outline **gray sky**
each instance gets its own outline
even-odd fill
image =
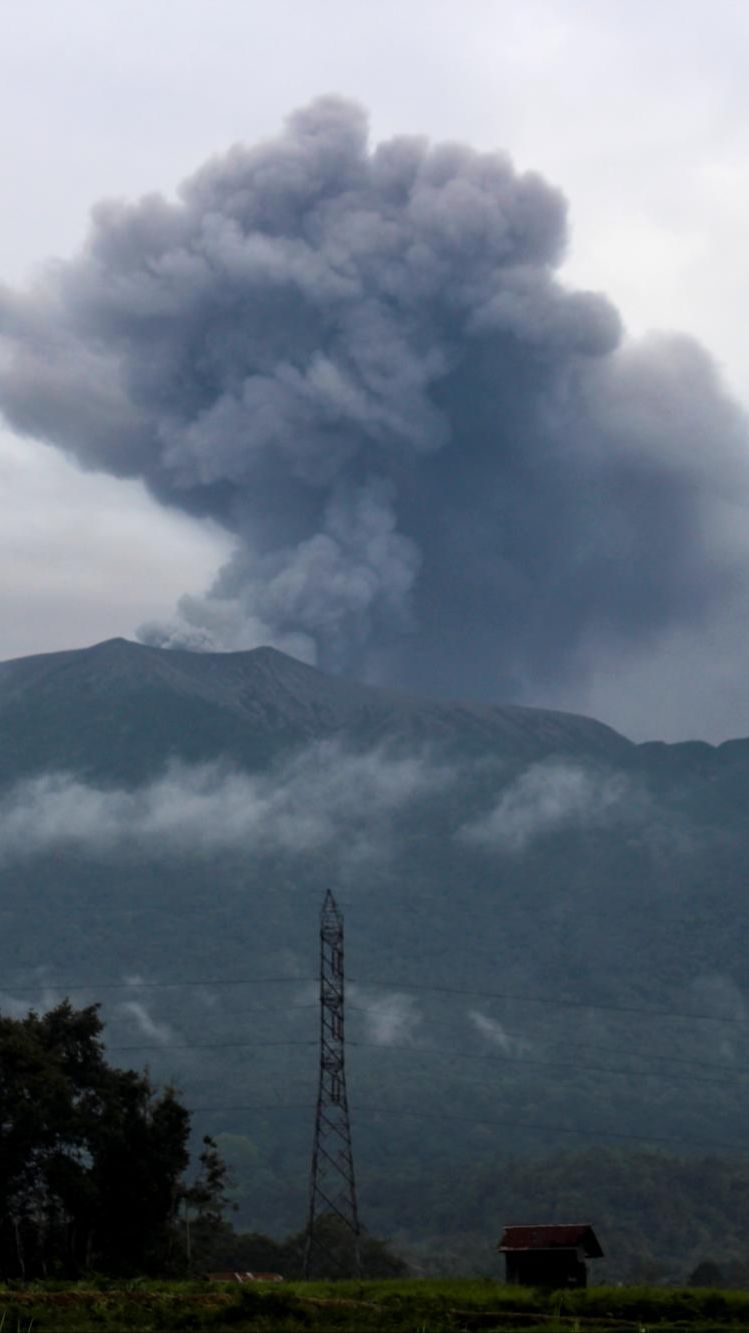
[[[409,132],[509,152],[519,169],[537,169],[571,201],[571,242],[562,276],[571,284],[606,292],[634,337],[654,328],[691,332],[712,351],[735,395],[749,405],[749,383],[742,338],[749,263],[746,253],[749,191],[745,167],[749,134],[744,65],[749,15],[744,3],[642,3],[511,0],[404,0],[363,7],[332,0],[211,0],[98,1],[4,0],[0,80],[5,178],[0,281],[19,288],[50,257],[74,255],[85,236],[89,207],[103,197],[134,198],[153,190],[168,194],[207,158],[233,144],[276,135],[286,114],[322,93],[341,93],[368,108],[374,141]],[[141,622],[170,616],[180,594],[207,586],[233,545],[216,522],[191,518],[150,500],[141,483],[81,472],[57,451],[4,429],[0,435],[3,522],[0,531],[0,657],[79,645],[118,633],[130,636]],[[703,628],[676,628],[615,670],[607,660],[576,688],[547,685],[537,701],[588,710],[637,736],[749,734],[749,691],[744,683],[747,643],[735,601]],[[749,549],[749,516],[732,508],[724,518]]]

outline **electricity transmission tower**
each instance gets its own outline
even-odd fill
[[[310,1182],[309,1210],[303,1269],[304,1277],[314,1276],[323,1266],[329,1269],[330,1263],[358,1277],[360,1270],[360,1235],[345,1073],[344,1016],[344,940],[343,917],[329,889],[323,903],[320,922],[320,1050],[319,1081]]]

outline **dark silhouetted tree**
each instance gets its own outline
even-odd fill
[[[189,1163],[190,1116],[172,1089],[156,1090],[145,1074],[114,1068],[107,1063],[101,1036],[103,1028],[97,1005],[76,1010],[66,1001],[44,1014],[30,1013],[23,1018],[0,1017],[0,1268],[4,1276],[46,1273],[75,1274],[91,1268],[114,1274],[160,1271],[179,1265],[175,1228],[182,1203],[192,1188],[198,1208],[209,1218],[220,1219],[225,1171],[213,1143],[205,1143],[199,1180],[191,1188],[183,1178]]]

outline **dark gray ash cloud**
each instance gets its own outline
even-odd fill
[[[30,292],[0,292],[0,402],[11,426],[64,448],[85,466],[143,479],[163,503],[216,519],[236,536],[236,552],[206,595],[185,595],[174,624],[143,629],[150,643],[235,648],[270,643],[325,666],[421,690],[537,700],[587,668],[638,654],[670,634],[700,624],[733,594],[746,570],[746,551],[722,520],[729,499],[747,493],[745,421],[724,395],[708,355],[690,340],[668,337],[633,345],[623,341],[617,313],[602,296],[566,290],[555,276],[566,242],[565,199],[535,174],[518,174],[504,156],[404,137],[368,149],[366,117],[357,105],[326,97],[292,116],[278,140],[216,156],[183,185],[175,202],[153,195],[134,204],[107,202],[94,209],[91,235],[77,259],[51,267]]]

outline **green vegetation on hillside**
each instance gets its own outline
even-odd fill
[[[534,1160],[479,1162],[457,1178],[404,1179],[398,1200],[403,1224],[395,1243],[417,1272],[435,1275],[500,1274],[503,1268],[495,1247],[504,1225],[587,1221],[594,1226],[606,1257],[591,1263],[591,1279],[595,1284],[616,1281],[677,1285],[688,1281],[699,1266],[710,1262],[709,1285],[749,1286],[749,1161],[708,1158],[675,1158],[656,1151],[634,1152],[600,1149],[577,1154],[545,1155]]]

